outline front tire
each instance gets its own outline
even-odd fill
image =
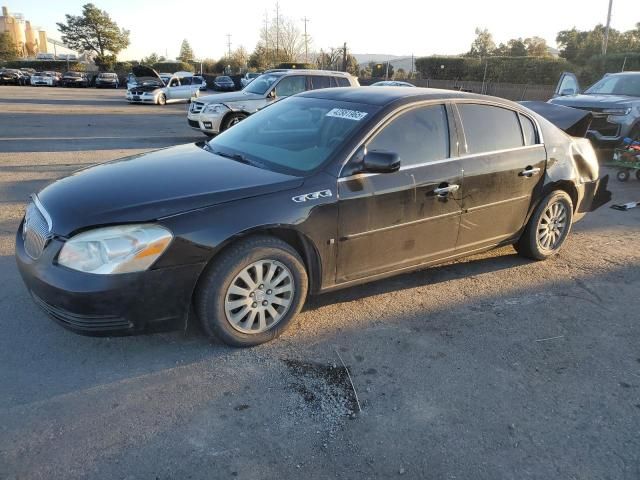
[[[564,191],[557,190],[550,193],[538,206],[529,221],[521,237],[515,246],[517,252],[522,256],[537,260],[545,260],[558,252],[564,243],[571,229],[573,214],[573,203],[570,196]]]
[[[250,347],[273,340],[283,332],[302,308],[308,291],[308,277],[302,259],[292,247],[279,239],[267,236],[257,236],[245,239],[232,246],[210,265],[200,281],[195,296],[195,310],[205,331],[210,336],[215,336],[226,344],[238,347]]]
[[[231,113],[223,120],[221,131],[228,130],[226,129],[230,128],[246,118],[247,118],[247,115],[243,113]]]
[[[164,94],[160,94],[158,97],[157,103],[162,106],[166,105],[166,95]]]

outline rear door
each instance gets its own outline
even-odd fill
[[[339,207],[339,241],[336,282],[342,283],[409,267],[451,255],[455,248],[460,218],[460,195],[461,171],[458,159],[452,156],[447,112],[444,105],[430,105],[410,109],[399,114],[386,123],[366,144],[350,163],[357,165],[365,151],[386,151],[398,153],[401,163],[400,171],[391,173],[350,175],[351,165],[347,165],[338,183]]]
[[[527,116],[510,109],[499,106],[484,104],[458,103],[456,107],[461,123],[462,147],[466,153],[462,156],[461,165],[464,171],[462,189],[462,217],[456,250],[461,251],[471,251],[500,243],[515,236],[523,226],[532,203],[541,187],[546,165],[546,151],[540,139],[535,122]]]
[[[581,92],[579,82],[575,74],[568,72],[563,72],[560,77],[559,81],[554,92],[553,98],[561,96],[575,95]]]

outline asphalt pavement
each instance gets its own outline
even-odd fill
[[[442,266],[312,298],[288,332],[274,342],[253,349],[235,350],[205,337],[194,322],[183,331],[114,338],[83,337],[60,328],[34,305],[20,279],[13,258],[15,234],[29,194],[77,169],[100,162],[171,145],[205,139],[186,125],[186,104],[163,106],[127,105],[123,91],[21,87],[0,87],[0,468],[1,479],[264,479],[385,478],[448,479],[639,479],[640,470],[640,208],[621,213],[605,206],[576,225],[561,254],[544,263],[520,259],[510,247]],[[615,202],[640,200],[640,180],[623,184],[611,181]]]

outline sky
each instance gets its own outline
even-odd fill
[[[609,0],[455,0],[441,1],[423,0],[385,1],[325,0],[321,1],[279,0],[280,14],[298,23],[301,30],[304,26],[302,17],[309,18],[307,26],[314,50],[337,47],[346,42],[351,52],[400,55],[458,54],[469,50],[476,27],[488,28],[497,43],[518,37],[539,36],[545,38],[550,46],[554,46],[557,32],[568,28],[589,29],[598,23],[605,23]],[[118,55],[121,60],[138,59],[153,52],[173,58],[177,56],[183,38],[189,41],[197,58],[219,58],[226,53],[227,34],[231,35],[232,49],[242,45],[250,52],[256,45],[266,15],[275,17],[275,1],[241,0],[224,1],[132,0],[92,0],[95,5],[109,13],[119,26],[130,30],[131,46]],[[49,37],[60,38],[55,22],[64,21],[64,13],[79,15],[83,4],[91,0],[0,0],[12,12],[22,13],[32,24],[47,30]],[[612,28],[630,30],[640,19],[639,0],[613,0]]]

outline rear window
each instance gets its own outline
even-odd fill
[[[523,146],[523,138],[517,113],[509,109],[487,105],[471,104],[458,104],[458,109],[460,113],[467,144],[468,153],[474,154],[515,148]]]

